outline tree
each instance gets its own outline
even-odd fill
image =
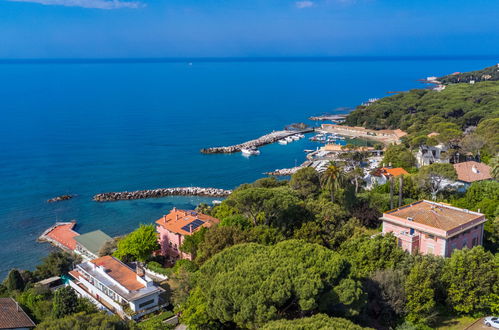
[[[270,322],[266,324],[261,328],[264,330],[306,330],[313,329],[322,330],[333,329],[356,330],[361,330],[365,328],[357,325],[346,319],[340,318],[332,318],[324,314],[317,314],[312,316],[297,319],[287,320],[278,320]]]
[[[289,184],[302,198],[305,198],[316,195],[320,190],[320,180],[318,172],[314,168],[310,167],[307,167],[300,169],[295,173],[291,177]]]
[[[323,188],[328,189],[331,194],[331,201],[334,202],[335,200],[335,193],[340,189],[343,178],[342,171],[340,167],[333,162],[331,162],[327,168],[322,174],[321,179]]]
[[[116,315],[111,316],[104,313],[94,313],[92,314],[78,313],[58,319],[49,319],[37,325],[37,329],[46,330],[56,330],[79,329],[83,330],[90,329],[104,329],[125,330],[134,328],[132,325],[122,320]]]
[[[324,295],[328,294],[338,286],[343,278],[348,277],[348,262],[338,254],[319,245],[290,239],[271,246],[266,246],[250,243],[236,245],[215,255],[199,269],[196,292],[190,296],[182,315],[183,319],[191,327],[203,328],[205,323],[216,322],[250,328],[259,327],[274,319],[315,311]]]
[[[57,290],[54,294],[53,303],[52,314],[54,318],[61,318],[68,315],[78,312],[78,298],[72,288],[66,286]]]
[[[158,240],[155,227],[153,224],[147,225],[141,224],[139,228],[124,237],[118,241],[117,248],[113,255],[122,260],[136,260],[144,262],[151,256],[152,252],[159,249]]]
[[[299,199],[294,191],[286,187],[280,187],[276,188],[249,188],[235,191],[229,196],[229,200],[234,203],[237,210],[252,221],[255,226],[261,224],[270,225],[281,228],[285,230],[289,230],[298,225],[304,215],[303,202]]]
[[[103,246],[100,248],[99,253],[99,257],[105,256],[107,255],[111,255],[115,252],[117,248],[117,244],[118,240],[117,238],[114,238],[110,240],[105,242]]]
[[[247,233],[236,227],[218,226],[210,228],[206,233],[203,240],[200,242],[196,260],[197,264],[202,264],[211,258],[212,256],[228,247],[241,243],[249,242],[250,239]]]
[[[78,262],[80,258],[76,258],[68,253],[60,251],[55,251],[50,253],[47,257],[43,258],[42,263],[36,267],[36,269],[33,274],[36,279],[39,280],[54,276],[59,276],[69,271],[73,268],[74,264]]]
[[[499,180],[499,155],[497,156],[496,156],[490,160],[491,172],[492,177],[496,180]]]
[[[492,303],[499,295],[499,289],[498,285],[499,281],[499,259],[479,245],[471,249],[455,250],[451,256],[446,261],[443,277],[447,289],[448,303],[456,311],[460,313],[485,313],[490,312]],[[495,304],[499,303],[496,299]]]
[[[192,258],[196,258],[197,253],[199,245],[204,239],[204,237],[207,232],[207,228],[206,227],[202,227],[197,231],[195,232],[191,235],[185,237],[183,242],[181,246],[180,245],[180,250],[185,253],[189,253],[192,257]]]
[[[452,181],[457,180],[457,174],[452,164],[442,163],[435,163],[430,165],[422,167],[419,171],[418,176],[418,180],[421,188],[426,189],[431,193],[434,200],[438,192],[439,192],[443,189],[443,185],[446,180]]]
[[[7,289],[7,290],[12,291],[16,290],[21,291],[24,289],[25,285],[24,281],[20,273],[17,269],[12,269],[8,274],[8,275],[5,281],[5,285]]]
[[[479,160],[480,160],[480,150],[482,149],[486,142],[484,138],[478,135],[474,134],[470,134],[468,135],[467,135],[461,140],[459,144],[462,152],[466,154],[468,154],[468,153],[472,155]]]
[[[424,257],[413,266],[406,280],[405,288],[407,299],[406,310],[407,308],[407,321],[418,324],[427,324],[432,321],[436,313],[436,301],[437,287],[441,272],[442,262],[441,264],[441,259],[430,257]]]
[[[388,146],[384,154],[383,162],[384,166],[388,166],[391,164],[392,167],[401,167],[408,170],[416,166],[416,160],[414,156],[410,150],[406,148],[402,143],[397,145],[392,145]]]

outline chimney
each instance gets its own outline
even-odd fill
[[[473,173],[478,174],[479,172],[478,168],[474,165],[473,164],[472,171]]]
[[[190,233],[192,233],[192,226],[193,228],[192,224],[190,224],[189,229]]]
[[[136,272],[139,277],[143,277],[145,274],[145,273],[142,267],[140,267],[139,263],[136,263]]]
[[[15,300],[16,308],[17,312],[21,312],[20,311],[19,303],[16,301]]]

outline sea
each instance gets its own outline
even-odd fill
[[[126,191],[166,187],[199,186],[231,189],[241,184],[264,177],[264,172],[296,166],[305,160],[305,149],[314,149],[320,145],[306,138],[286,145],[274,144],[261,147],[261,155],[247,158],[239,154],[203,155],[200,148],[235,144],[258,137],[292,123],[303,122],[314,125],[306,118],[326,113],[344,113],[370,98],[385,97],[391,91],[401,91],[426,87],[418,79],[461,71],[475,70],[496,64],[499,58],[489,57],[393,57],[185,59],[73,60],[0,60],[0,281],[11,268],[32,269],[53,249],[49,244],[35,241],[42,232],[57,221],[77,220],[77,232],[85,233],[99,228],[111,236],[126,234],[142,223],[152,223],[174,207],[190,209],[202,202],[211,203],[213,198],[177,197],[101,203],[91,201],[94,194],[112,191]],[[47,204],[48,199],[64,194],[76,195],[71,200]]]

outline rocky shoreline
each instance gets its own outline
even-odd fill
[[[72,195],[61,195],[63,196],[58,196],[50,199],[46,201],[49,203],[57,202],[71,199],[75,196]]]
[[[128,192],[129,191],[121,192],[110,192],[97,194],[93,198],[94,201],[101,202],[125,200],[130,200],[152,198],[157,198],[171,196],[195,196],[218,197],[226,197],[233,191],[216,188],[192,187],[178,187],[176,188],[162,188],[147,190],[143,190]]]
[[[229,146],[206,148],[200,149],[201,153],[207,154],[224,153],[231,153],[240,152],[242,148],[249,148],[254,147],[256,148],[268,144],[274,143],[284,138],[295,135],[300,134],[306,133],[314,131],[315,130],[312,128],[301,130],[297,130],[289,131],[291,130],[275,131],[273,132],[260,137],[260,138],[245,142],[240,144]]]

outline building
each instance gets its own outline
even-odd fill
[[[380,218],[383,223],[383,234],[392,233],[397,237],[399,246],[410,253],[432,254],[445,257],[449,257],[454,249],[471,248],[477,245],[481,245],[483,241],[483,228],[486,221],[484,214],[455,207],[445,204],[422,200],[387,212]]]
[[[434,146],[425,146],[427,145],[420,146],[418,151],[416,154],[417,166],[420,167],[429,165],[435,163],[449,163],[449,155],[447,154],[448,148],[441,144]]]
[[[189,236],[203,227],[208,228],[219,223],[218,219],[204,214],[193,211],[180,210],[175,208],[173,208],[168,215],[166,215],[156,221],[157,226],[157,230],[159,234],[159,243],[161,247],[161,254],[175,260],[179,258],[188,259],[192,259],[191,255],[180,251],[179,248],[183,243],[185,236]]]
[[[87,298],[99,308],[106,311],[118,314],[120,317],[130,319],[137,319],[142,316],[157,310],[165,305],[160,296],[164,290],[156,285],[150,278],[146,276],[142,269],[137,269],[137,272],[112,256],[106,256],[78,264],[75,269],[69,272],[72,278],[68,284],[77,292],[79,296]]]
[[[465,162],[454,164],[458,179],[457,180],[463,187],[465,191],[473,182],[492,179],[491,171],[491,167],[485,164],[474,161]]]
[[[74,251],[75,252],[83,256],[85,259],[90,260],[98,258],[100,249],[104,246],[105,243],[112,240],[112,238],[100,230],[96,230],[88,233],[79,235],[74,237],[76,244]]]
[[[382,185],[388,182],[391,177],[397,177],[401,175],[407,175],[409,174],[405,169],[401,168],[392,168],[382,167],[375,170],[368,174],[363,178],[366,183],[366,189],[371,189],[377,185]]]
[[[35,328],[35,324],[14,299],[10,298],[0,298],[0,329],[31,329]]]

